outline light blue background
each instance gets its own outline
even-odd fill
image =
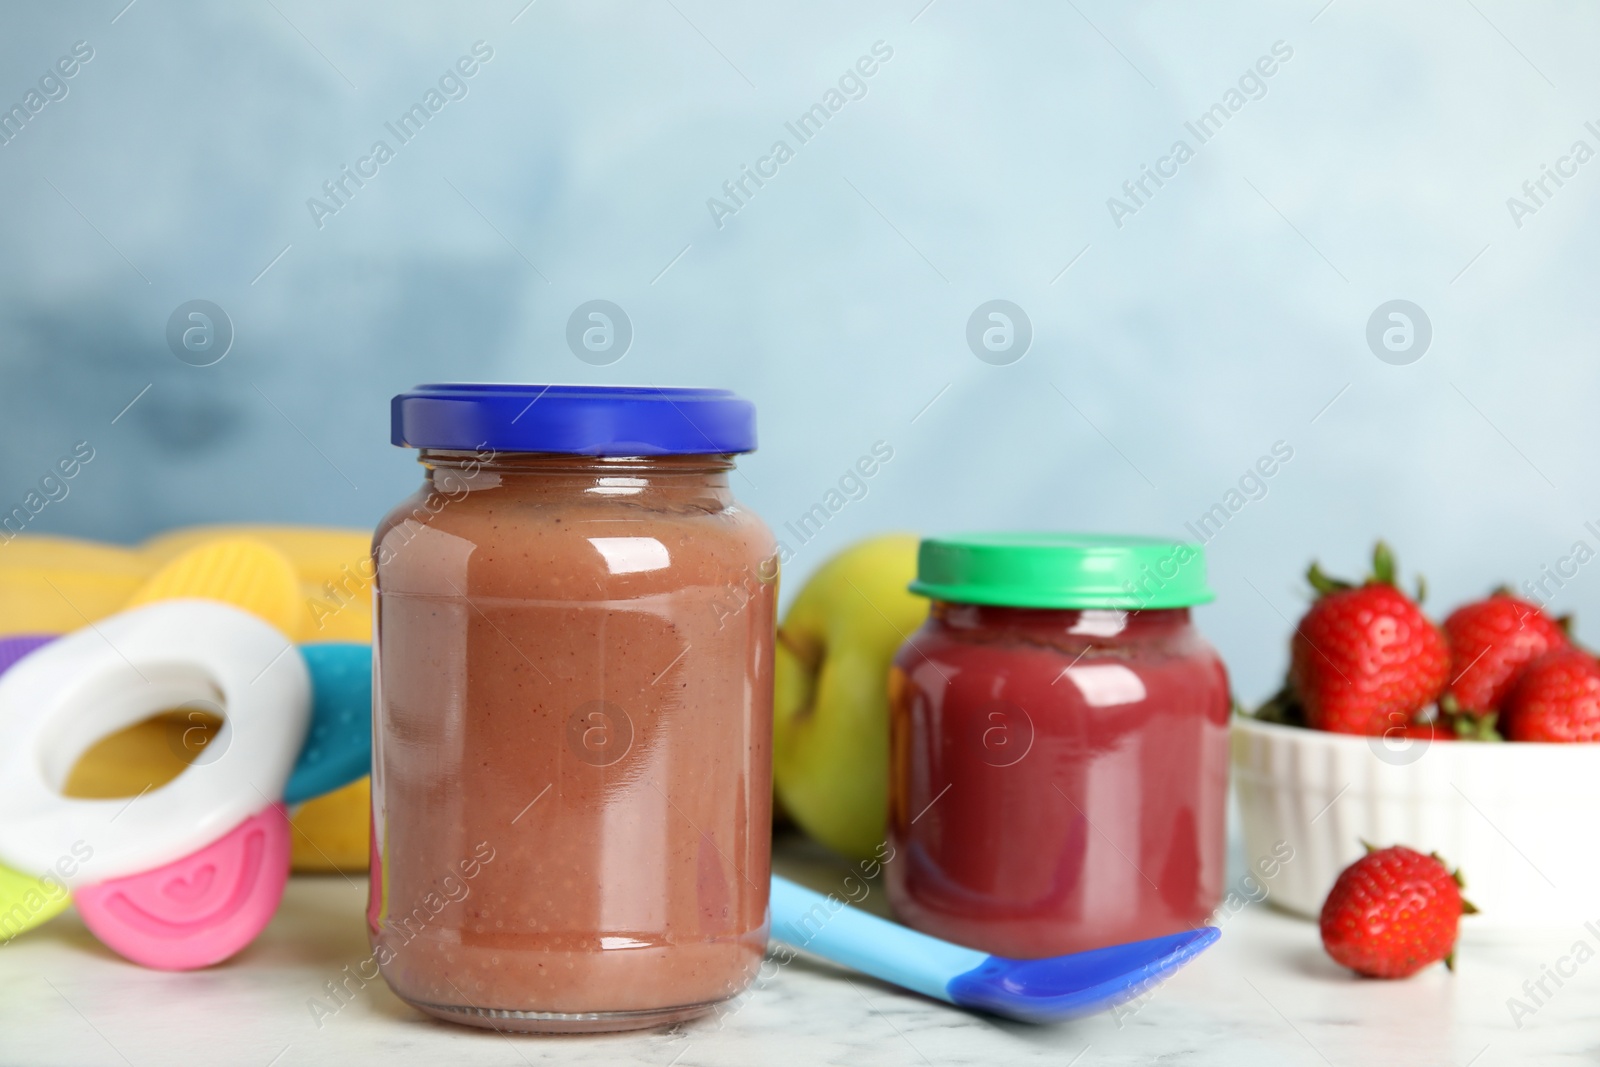
[[[787,593],[830,553],[873,530],[1047,527],[1180,533],[1280,439],[1295,455],[1207,546],[1219,599],[1201,615],[1248,701],[1274,689],[1311,556],[1353,573],[1380,532],[1432,582],[1434,608],[1555,565],[1596,518],[1596,160],[1516,227],[1505,201],[1566,151],[1600,112],[1594,10],[1482,0],[1384,6],[1356,3],[975,4],[969,0],[741,5],[700,0],[339,7],[289,0],[232,5],[112,0],[0,12],[0,103],[10,106],[78,39],[96,55],[1,153],[0,490],[7,511],[75,441],[90,440],[97,457],[29,529],[129,541],[183,522],[259,520],[369,525],[419,477],[409,455],[388,446],[388,396],[421,380],[464,379],[724,385],[759,405],[763,449],[743,462],[739,494],[776,527],[807,510],[879,439],[895,459],[794,558]],[[480,39],[494,59],[321,230],[305,204]],[[881,39],[894,58],[720,230],[705,203]],[[238,330],[232,352],[214,367],[185,366],[163,339],[172,309],[195,297],[220,303]],[[626,308],[636,340],[615,366],[587,367],[563,343],[567,315],[594,297]],[[972,309],[994,297],[1016,301],[1033,321],[1032,349],[1014,366],[980,363],[963,338]],[[1382,364],[1364,341],[1368,315],[1394,297],[1418,302],[1433,321],[1432,348],[1413,366]],[[1207,145],[1183,130],[1279,40],[1294,54]],[[1119,229],[1105,201],[1182,136],[1197,155]],[[1552,602],[1579,611],[1578,634],[1600,640],[1600,566],[1582,568]]]

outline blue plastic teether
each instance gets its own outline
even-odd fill
[[[284,800],[294,805],[333,791],[369,774],[371,761],[371,707],[372,673],[371,646],[363,643],[324,643],[302,645],[300,649],[310,673],[312,686],[312,714],[306,740],[286,786]]]

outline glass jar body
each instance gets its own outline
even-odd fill
[[[385,518],[375,533],[373,856],[369,924],[376,963],[399,997],[440,1018],[506,1030],[575,1032],[651,1026],[701,1013],[749,985],[765,949],[770,853],[770,736],[776,565],[772,535],[728,490],[729,459],[715,456],[624,458],[527,453],[491,454],[423,450],[426,483]]]
[[[898,917],[916,928],[997,955],[1034,959],[1157,936],[1203,924],[1222,898],[1225,858],[1229,693],[1225,668],[1191,622],[1188,608],[1141,611],[1023,609],[935,602],[927,622],[899,651],[891,681],[890,839],[895,858],[886,868],[890,901]]]

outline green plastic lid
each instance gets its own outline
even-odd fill
[[[1077,609],[1100,608],[1131,610],[1186,607],[1211,601],[1214,595],[1206,583],[1203,547],[1194,544],[1158,538],[1124,535],[1036,532],[965,534],[923,539],[920,545],[916,580],[909,587],[913,593],[940,600],[1012,607]]]

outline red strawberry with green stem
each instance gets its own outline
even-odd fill
[[[1451,872],[1437,854],[1425,855],[1401,845],[1378,850],[1368,844],[1368,854],[1342,871],[1325,901],[1320,918],[1320,932],[1325,949],[1335,961],[1363,975],[1381,978],[1404,978],[1441,959],[1452,969],[1460,916],[1478,910],[1460,896],[1463,882],[1459,872]]]
[[[1445,695],[1460,710],[1474,714],[1500,710],[1522,670],[1535,659],[1552,650],[1568,647],[1569,641],[1562,622],[1550,618],[1540,608],[1499,589],[1486,598],[1461,606],[1448,616],[1442,626],[1451,649],[1451,677]]]
[[[1574,742],[1600,742],[1600,662],[1583,650],[1569,646],[1545,654],[1524,669],[1506,701],[1501,726],[1511,741]]]
[[[1394,585],[1395,563],[1389,548],[1381,540],[1374,548],[1372,575],[1359,587],[1327,577],[1315,563],[1308,570],[1308,580],[1321,596],[1300,621],[1292,640],[1289,685],[1310,727],[1341,733],[1378,735],[1413,723],[1417,713],[1438,698],[1448,677],[1449,651],[1443,635],[1412,599]]]

